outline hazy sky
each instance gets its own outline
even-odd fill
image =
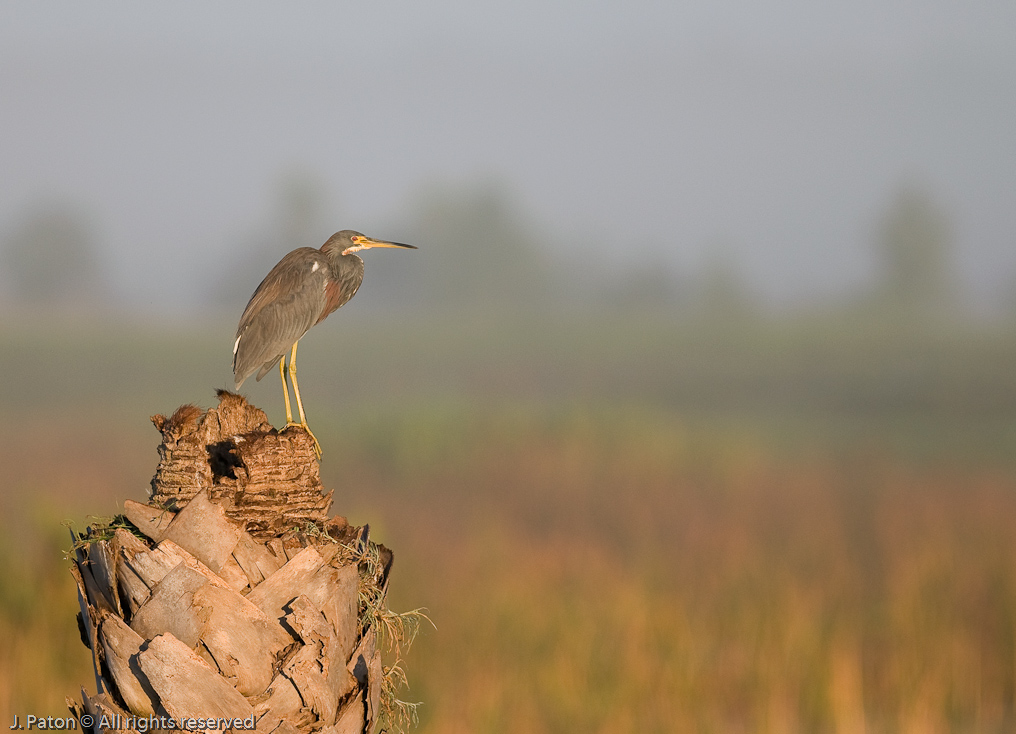
[[[409,224],[421,191],[436,182],[463,187],[501,181],[565,258],[618,258],[615,247],[646,263],[658,258],[685,270],[701,266],[717,241],[762,290],[779,301],[856,286],[869,274],[874,224],[895,191],[908,181],[921,185],[945,208],[955,226],[961,273],[973,292],[996,293],[1016,278],[1016,2],[851,2],[834,9],[806,2],[515,2],[496,5],[471,2],[329,2],[3,3],[0,16],[0,235],[11,230],[28,207],[52,198],[81,205],[93,212],[106,261],[124,291],[139,307],[162,310],[160,293],[172,288],[184,297],[210,282],[247,236],[272,225],[280,177],[295,169],[319,177],[328,187],[329,231],[349,226],[380,236]]]

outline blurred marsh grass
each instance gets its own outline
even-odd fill
[[[1011,724],[1016,613],[1016,482],[1009,471],[872,457],[854,447],[829,447],[792,457],[768,451],[764,437],[691,430],[676,420],[639,413],[607,423],[582,415],[533,419],[529,429],[491,435],[464,470],[449,464],[435,473],[356,477],[354,483],[381,505],[403,562],[392,594],[428,604],[439,629],[424,636],[411,669],[421,690],[423,731],[977,731],[1003,731]],[[449,494],[455,499],[434,506],[425,499]]]
[[[405,666],[423,732],[828,731],[1002,731],[1012,723],[1016,572],[1016,480],[1010,470],[872,456],[856,446],[816,446],[792,456],[753,430],[693,427],[667,413],[642,409],[525,411],[517,407],[503,411],[389,414],[331,429],[334,451],[323,464],[325,483],[336,488],[336,508],[356,522],[379,520],[373,535],[397,550],[391,590],[393,609],[426,606],[438,629],[425,626]],[[63,539],[45,531],[32,559],[4,545],[0,700],[13,711],[61,712],[62,698],[91,680],[86,650],[78,642],[73,588],[59,553]],[[39,531],[57,526],[54,518],[32,519]],[[82,488],[98,501],[102,490]]]
[[[301,351],[301,384],[315,431],[325,446],[323,480],[336,490],[335,508],[395,550],[390,606],[397,609],[427,608],[438,629],[425,627],[404,665],[423,732],[899,732],[1006,731],[1014,726],[1016,606],[1016,433],[1010,419],[1016,400],[1016,344],[1003,333],[929,333],[901,341],[895,333],[837,333],[765,324],[761,333],[705,335],[659,321],[629,333],[611,324],[489,330],[486,326],[401,324],[389,331],[347,326]],[[143,499],[157,460],[158,435],[146,418],[190,400],[208,405],[228,377],[228,339],[178,332],[154,334],[111,329],[103,334],[4,332],[0,392],[3,538],[0,548],[0,713],[63,714],[63,698],[92,680],[87,652],[78,639],[74,590],[63,561],[64,518],[115,514],[123,497]],[[278,385],[268,378],[249,392],[280,423]]]

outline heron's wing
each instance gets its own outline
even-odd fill
[[[312,248],[300,248],[289,253],[272,269],[255,291],[243,313],[236,334],[233,369],[237,388],[257,369],[259,379],[278,362],[317,320],[326,304],[325,286],[328,278],[328,270],[323,253]]]

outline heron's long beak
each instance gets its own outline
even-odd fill
[[[363,236],[355,236],[351,238],[355,246],[346,248],[343,254],[351,253],[361,250],[373,248],[390,248],[419,249],[412,245],[386,241],[376,240]]]

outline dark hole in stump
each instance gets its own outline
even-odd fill
[[[239,456],[236,452],[236,447],[232,440],[226,440],[206,446],[209,464],[213,475],[213,482],[218,483],[222,478],[236,479],[234,469],[243,465]]]

